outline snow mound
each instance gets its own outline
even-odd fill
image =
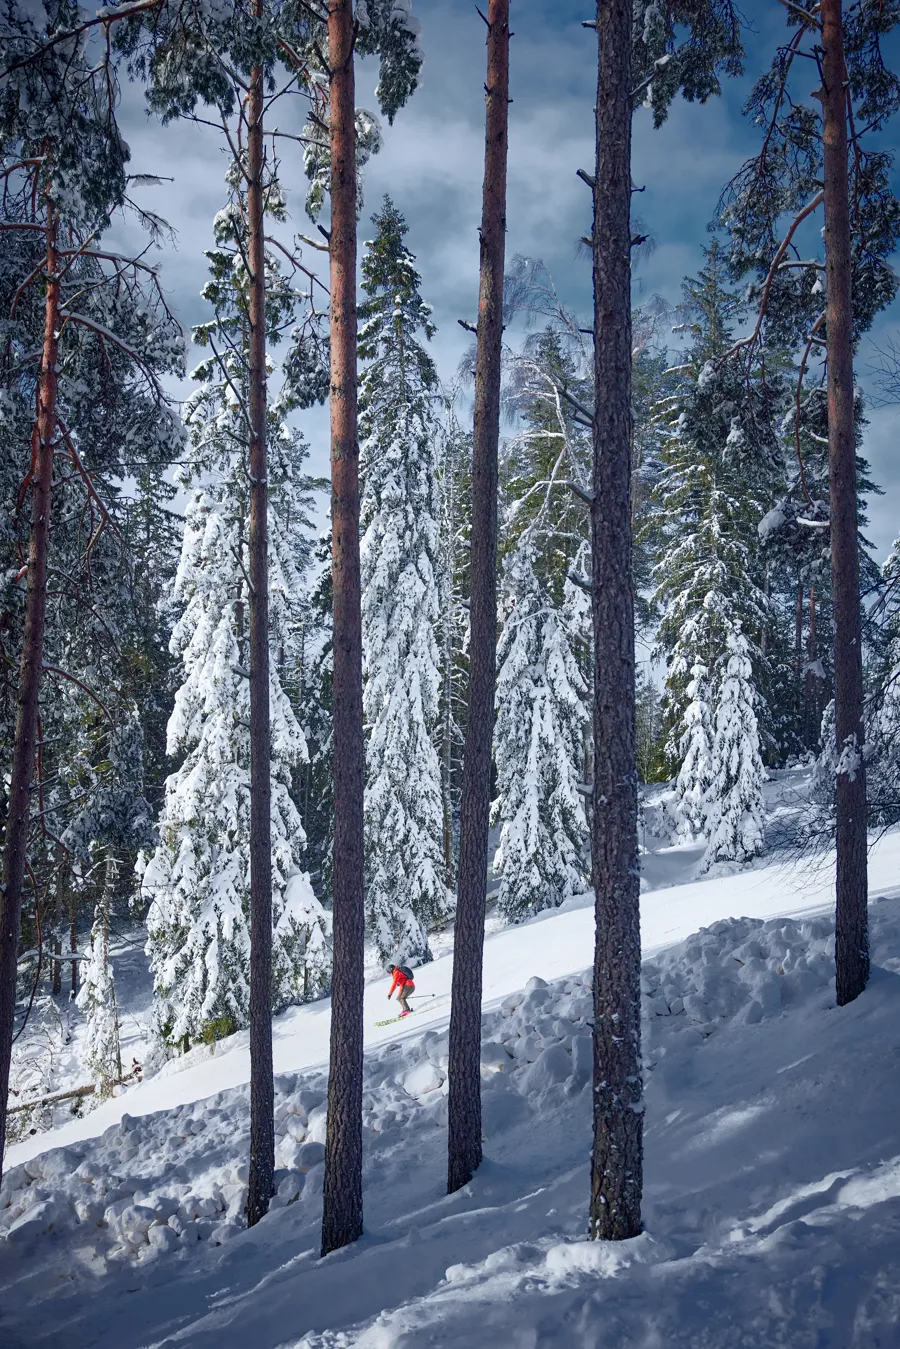
[[[437,1089],[441,1086],[444,1080],[444,1075],[436,1065],[428,1059],[419,1062],[404,1080],[404,1087],[407,1093],[411,1096],[420,1098]]]
[[[732,918],[716,922],[642,965],[641,991],[645,1065],[650,1069],[666,1052],[666,1041],[670,1035],[690,1031],[706,1037],[733,1020],[751,1025],[783,1013],[790,1005],[832,1003],[834,975],[834,925],[827,917],[804,920]],[[588,972],[549,984],[538,978],[529,979],[523,992],[506,997],[497,1012],[485,1016],[481,1075],[489,1081],[485,1068],[486,1054],[493,1064],[498,1046],[505,1050],[507,1077],[524,1096],[534,1098],[560,1086],[570,1095],[580,1091],[591,1076],[592,974]]]
[[[757,527],[759,538],[764,541],[782,529],[788,518],[783,504],[778,504],[767,512],[759,521]]]
[[[546,1272],[551,1278],[559,1281],[582,1274],[598,1277],[611,1277],[635,1264],[654,1264],[669,1257],[670,1251],[649,1233],[645,1232],[634,1239],[615,1243],[583,1241],[558,1243],[549,1247],[545,1257]]]
[[[650,1026],[652,1048],[656,1020],[665,1017],[678,1019],[706,1034],[737,1018],[750,1024],[778,1015],[790,1004],[831,998],[834,978],[834,923],[826,917],[805,920],[773,919],[762,923],[747,918],[720,920],[642,966],[642,1011]]]

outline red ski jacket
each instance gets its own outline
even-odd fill
[[[399,968],[395,968],[393,977],[393,981],[390,988],[388,996],[390,997],[397,988],[402,988],[406,986],[414,987],[414,981],[406,977]]]

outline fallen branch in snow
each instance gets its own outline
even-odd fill
[[[78,961],[85,961],[90,957],[82,953],[74,952],[67,952],[59,953],[49,952],[44,952],[44,958],[61,962]],[[28,958],[38,955],[38,948],[35,947],[20,954],[18,960],[20,964]]]
[[[10,1107],[7,1113],[10,1114],[37,1107],[43,1107],[69,1099],[82,1098],[94,1093],[99,1085],[113,1087],[126,1084],[132,1080],[142,1081],[142,1065],[135,1064],[134,1068],[127,1074],[121,1077],[102,1084],[90,1084],[63,1092],[40,1098]]]

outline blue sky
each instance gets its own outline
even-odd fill
[[[439,330],[433,348],[442,377],[451,378],[470,340],[456,321],[475,317],[483,145],[485,29],[471,0],[414,0],[426,59],[420,91],[384,132],[384,146],[365,171],[366,204],[359,238],[369,238],[369,217],[388,191],[409,221],[409,238]],[[580,23],[592,10],[586,0],[512,0],[508,258],[518,253],[544,259],[565,302],[587,316],[590,309],[590,268],[576,252],[576,241],[590,223],[589,191],[575,175],[578,167],[591,168],[593,88],[596,76],[596,40]],[[783,11],[773,0],[749,0],[744,9],[756,31],[749,33],[748,76],[727,84],[723,97],[704,105],[676,104],[663,128],[654,131],[649,113],[639,110],[634,121],[634,183],[644,187],[634,206],[656,241],[655,251],[639,266],[639,291],[677,302],[683,277],[696,271],[721,188],[755,147],[758,133],[740,115],[746,93],[785,30]],[[126,91],[126,124],[137,171],[173,175],[175,182],[154,190],[152,204],[178,229],[178,251],[165,259],[163,277],[180,318],[188,325],[205,315],[198,293],[205,278],[203,251],[211,242],[211,220],[223,201],[224,157],[212,134],[184,124],[164,129],[143,117],[138,90]],[[900,409],[873,409],[865,443],[875,476],[888,493],[871,503],[870,536],[881,558],[900,529]],[[304,180],[298,152],[286,150],[282,169],[297,229],[308,230],[303,214]],[[316,472],[327,472],[327,415],[318,409],[303,419]],[[358,72],[358,104],[375,109],[375,68],[363,62]],[[897,329],[896,306],[878,323],[879,334]],[[857,373],[865,385],[872,352],[861,351]]]

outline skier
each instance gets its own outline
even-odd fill
[[[395,989],[398,990],[398,1002],[401,1008],[401,1017],[408,1015],[412,1010],[407,1004],[407,999],[415,990],[413,973],[408,967],[402,966],[389,965],[386,972],[394,977],[387,996],[390,1001]]]

